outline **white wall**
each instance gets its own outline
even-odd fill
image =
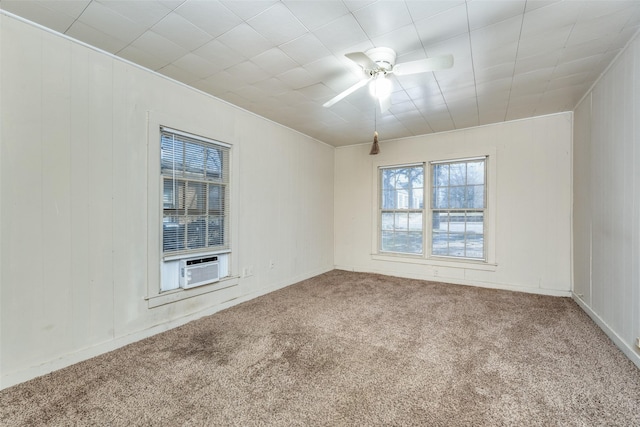
[[[336,149],[335,204],[335,263],[337,268],[482,286],[567,296],[570,290],[571,156],[572,113],[553,115],[445,133],[421,136],[386,142],[382,133],[381,152],[378,156],[369,156],[369,145],[343,147]],[[376,213],[377,193],[371,189],[376,187],[376,167],[380,166],[475,156],[489,154],[489,220],[487,233],[491,255],[487,266],[432,260],[410,261],[376,254]]]
[[[626,354],[640,367],[640,350],[635,344],[636,337],[640,337],[640,37],[637,37],[615,61],[577,108],[575,113],[573,174],[574,204],[573,244],[574,248],[574,297]]]
[[[333,148],[286,128],[100,52],[0,14],[1,47],[0,66],[1,129],[0,134],[0,387],[5,387],[92,356],[333,268]],[[167,304],[186,295],[179,292],[167,298],[158,296],[160,263],[160,187],[157,127],[159,123],[233,144],[232,185],[232,278],[219,287],[193,290],[192,297]],[[245,267],[253,267],[253,276],[238,277]]]

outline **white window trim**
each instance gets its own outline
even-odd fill
[[[188,117],[182,116],[167,115],[162,113],[148,111],[147,116],[147,178],[148,182],[147,201],[147,253],[146,300],[149,308],[153,308],[183,300],[238,285],[239,281],[237,256],[232,255],[233,248],[226,252],[230,253],[229,275],[218,282],[191,289],[179,289],[161,292],[160,288],[161,280],[161,263],[165,261],[162,246],[162,196],[163,191],[160,167],[160,143],[161,127],[173,131],[177,129],[187,129],[194,132],[187,135],[210,135],[215,143],[219,143],[217,139],[224,140],[230,140],[224,135],[217,135],[215,128],[202,128],[201,122]],[[229,175],[230,197],[229,215],[230,225],[230,241],[232,245],[239,240],[238,221],[238,187],[239,177],[238,158],[231,149]],[[194,255],[176,254],[175,260]]]
[[[497,189],[497,157],[495,148],[484,148],[458,152],[451,152],[436,156],[428,155],[419,158],[415,155],[405,158],[401,156],[390,161],[386,161],[382,158],[376,158],[372,163],[372,186],[373,190],[372,199],[372,241],[371,260],[383,261],[467,269],[495,271],[497,267],[496,253]],[[431,235],[429,226],[431,219],[431,180],[430,165],[434,163],[442,163],[462,160],[486,158],[486,180],[485,187],[486,197],[484,241],[486,255],[484,260],[437,256],[430,255]],[[385,252],[380,251],[379,244],[381,238],[379,209],[380,203],[380,187],[379,168],[424,164],[425,170],[425,191],[423,223],[423,254],[419,255]]]

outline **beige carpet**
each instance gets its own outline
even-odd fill
[[[547,426],[640,425],[640,372],[570,299],[491,290],[336,270],[104,355],[0,392],[0,426],[28,425],[241,425],[322,425],[331,426],[380,425],[464,426],[531,425]]]

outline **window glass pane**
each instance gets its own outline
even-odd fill
[[[163,209],[169,209],[173,210],[177,208],[178,204],[177,203],[177,196],[176,185],[175,181],[170,179],[166,179],[163,183]]]
[[[216,216],[210,216],[208,226],[208,239],[207,246],[220,246],[224,244],[224,216],[220,215]]]
[[[411,192],[411,194],[409,200],[410,204],[409,208],[414,209],[422,209],[424,205],[424,191],[422,188],[416,189],[414,188]]]
[[[464,233],[466,224],[465,221],[465,216],[464,212],[449,212],[449,233]]]
[[[394,246],[394,233],[391,231],[382,231],[381,236],[381,250],[384,251],[392,251]]]
[[[484,212],[466,212],[466,233],[469,235],[483,235],[484,231]]]
[[[395,181],[396,171],[395,169],[383,169],[382,172],[382,188],[383,190],[387,190],[394,189],[395,187],[396,179]]]
[[[382,209],[395,209],[396,205],[396,194],[395,190],[387,190],[383,192],[382,199]]]
[[[408,230],[408,214],[406,213],[396,213],[395,216],[395,222],[394,227],[396,230],[400,230],[404,231]]]
[[[185,145],[185,174],[191,175],[199,177],[204,177],[204,153],[205,149],[202,145],[186,142]]]
[[[161,139],[161,170],[163,173],[170,172],[174,170],[178,172],[181,176],[183,168],[183,142],[179,139],[173,137],[172,135],[162,134]]]
[[[448,208],[461,208],[465,206],[465,199],[466,187],[449,187],[449,203]]]
[[[467,162],[467,184],[471,185],[476,184],[484,184],[484,178],[485,180],[484,174],[485,170],[484,169],[484,161],[476,161],[472,162]]]
[[[206,187],[206,184],[198,182],[189,181],[187,185],[185,204],[186,204],[187,212],[188,215],[196,215],[205,213],[205,207],[206,195],[205,191]]]
[[[409,214],[408,223],[408,227],[409,231],[422,231],[422,213],[411,213]]]
[[[219,214],[223,212],[224,208],[224,192],[225,188],[221,185],[209,184],[208,210],[210,214]]]
[[[411,187],[416,188],[423,188],[424,184],[424,178],[423,167],[421,166],[419,167],[414,167],[408,170],[409,176],[409,183]]]
[[[187,234],[186,235],[186,242],[187,246],[186,249],[192,249],[201,248],[205,246],[206,227],[206,221],[204,216],[193,216],[185,218],[187,222],[186,227]]]
[[[475,208],[480,209],[484,208],[484,185],[474,185],[466,187],[467,196],[466,194],[466,200],[465,207],[473,209]]]
[[[456,185],[466,185],[466,163],[454,163],[450,165],[450,178],[449,185],[453,186]]]
[[[449,249],[448,254],[449,256],[464,257],[465,255],[465,237],[464,233],[449,233],[448,239],[448,243]]]
[[[185,231],[184,223],[181,223],[181,217],[173,215],[165,215],[163,218],[163,251],[175,251],[184,249],[184,229]]]
[[[222,178],[223,166],[223,152],[221,149],[213,148],[206,148],[206,176],[209,178],[218,179]]]
[[[436,187],[433,191],[433,195],[432,200],[433,208],[441,209],[442,208],[448,208],[449,202],[448,203],[449,193],[449,187]]]
[[[393,230],[394,228],[394,214],[392,213],[382,213],[381,220],[381,226],[382,230]]]
[[[441,164],[439,165],[434,165],[433,186],[449,186],[449,164]]]

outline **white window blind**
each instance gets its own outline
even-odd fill
[[[229,155],[230,147],[226,144],[167,128],[161,128],[161,170],[163,190],[163,253],[168,254],[205,252],[229,249]]]

